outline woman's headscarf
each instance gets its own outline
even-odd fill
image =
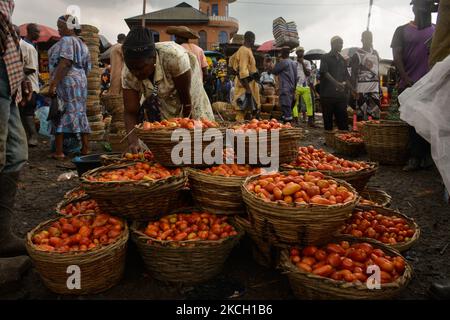
[[[134,27],[128,34],[122,46],[123,51],[125,59],[129,58],[133,59],[140,58],[149,58],[154,57],[156,53],[155,49],[155,45],[152,33],[149,29],[140,26],[138,27]]]

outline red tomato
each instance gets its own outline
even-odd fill
[[[326,277],[332,274],[333,272],[333,267],[330,265],[327,265],[320,267],[313,270],[313,274],[320,276]]]
[[[315,255],[318,250],[318,248],[314,246],[307,246],[309,247],[305,247],[302,252],[304,256],[311,256],[311,257]],[[317,257],[316,258],[317,260]]]
[[[327,261],[331,266],[336,268],[340,266],[341,264],[341,258],[339,254],[335,253],[332,253],[328,256]]]
[[[329,243],[326,248],[328,253],[336,253],[340,255],[344,255],[345,254],[345,250],[340,246],[339,245],[334,243]]]
[[[315,259],[319,261],[323,261],[326,260],[327,256],[327,253],[325,251],[321,250],[317,250],[314,255]]]

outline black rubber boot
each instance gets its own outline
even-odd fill
[[[34,120],[34,116],[26,116],[25,119],[24,124],[25,122],[25,128],[28,135],[28,144],[30,147],[34,147],[38,145],[38,141],[37,137],[38,137]]]
[[[449,281],[445,283],[432,283],[428,291],[431,297],[435,299],[442,300],[449,300],[450,298],[450,281]]]
[[[0,257],[11,257],[26,254],[24,240],[19,238],[12,233],[11,228],[11,223],[15,198],[17,190],[19,175],[18,171],[13,173],[0,173]]]

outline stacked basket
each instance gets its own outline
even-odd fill
[[[88,82],[87,113],[91,131],[89,138],[90,141],[101,141],[104,139],[105,127],[103,120],[102,109],[100,105],[101,72],[99,67],[100,39],[98,34],[99,30],[95,27],[90,25],[81,25],[82,34],[81,35],[89,50],[92,68],[87,78]]]
[[[105,107],[107,112],[112,116],[110,128],[108,136],[108,140],[110,144],[113,151],[122,152],[126,150],[127,146],[127,140],[123,141],[126,134],[126,131],[124,121],[124,114],[123,95],[106,95],[102,97],[102,102]]]

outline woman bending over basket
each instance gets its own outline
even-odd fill
[[[174,42],[166,42],[154,43],[151,31],[142,27],[136,27],[131,30],[127,36],[122,48],[124,54],[125,66],[122,75],[122,81],[125,112],[125,124],[128,132],[132,131],[136,124],[144,120],[155,121],[177,117],[190,117],[196,119],[204,118],[214,120],[213,112],[207,95],[203,87],[201,70],[196,57]],[[134,152],[139,151],[137,135],[131,133],[128,138],[129,148]],[[145,100],[141,106],[141,95],[145,96]]]

